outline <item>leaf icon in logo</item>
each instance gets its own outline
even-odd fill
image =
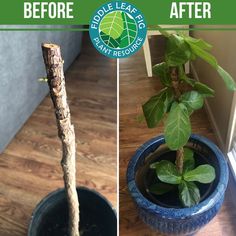
[[[121,41],[119,46],[120,48],[124,48],[132,44],[135,39],[137,35],[137,26],[135,20],[130,17],[127,13],[123,12],[122,11],[122,16],[124,23],[124,29],[122,34],[120,38],[121,38]]]
[[[104,43],[108,46],[112,48],[121,48],[119,49],[125,48],[132,44],[135,39],[137,35],[137,25],[134,19],[128,14],[124,12],[119,11],[115,11],[106,15],[102,20],[100,26],[100,36]]]
[[[100,26],[100,31],[101,31],[108,36],[113,37],[111,38],[116,39],[120,37],[123,32],[124,28],[124,24],[121,11],[115,11],[106,15],[102,20]]]
[[[112,37],[108,35],[101,31],[100,34],[100,36],[106,45],[112,48],[118,48],[120,44],[120,37],[116,39],[115,39]]]

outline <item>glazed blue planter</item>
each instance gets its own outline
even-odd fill
[[[131,195],[137,206],[140,218],[153,229],[167,235],[194,235],[197,231],[208,223],[218,212],[224,200],[224,196],[228,181],[228,167],[223,154],[216,145],[206,138],[198,135],[192,134],[189,140],[188,146],[206,156],[210,164],[214,166],[216,171],[216,178],[214,186],[208,197],[198,204],[189,208],[175,208],[164,207],[153,202],[145,196],[140,190],[136,177],[138,170],[144,166],[148,158],[164,146],[165,146],[165,141],[163,136],[156,137],[143,144],[136,152],[129,163],[127,171],[127,178],[128,188],[131,194]]]

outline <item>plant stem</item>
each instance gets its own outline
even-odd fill
[[[183,168],[184,154],[184,150],[182,146],[181,148],[176,151],[176,164],[178,172],[181,174],[183,173]]]
[[[58,131],[58,135],[61,140],[62,144],[62,148],[63,154],[61,162],[62,169],[64,173],[64,182],[68,201],[69,211],[69,230],[70,236],[79,236],[79,205],[77,193],[76,188],[76,170],[75,147],[75,138],[74,127],[71,122],[70,110],[67,101],[67,97],[65,85],[65,81],[63,69],[63,61],[61,55],[61,51],[59,46],[54,44],[42,44],[43,56],[47,74],[49,88],[50,90],[50,95],[54,105],[57,124]]]
[[[178,101],[181,95],[181,92],[179,88],[179,81],[178,68],[176,67],[171,67],[170,70],[170,75],[172,82],[172,86],[174,90],[176,100]]]
[[[170,67],[170,74],[172,82],[172,86],[174,90],[176,102],[177,100],[178,102],[181,95],[181,92],[179,88],[179,77],[178,68],[176,67]],[[178,170],[181,175],[183,171],[184,151],[183,147],[182,146],[181,148],[176,151],[176,162],[177,170]]]

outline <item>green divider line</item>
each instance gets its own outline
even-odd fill
[[[161,28],[164,30],[174,30],[178,31],[176,30],[183,31],[203,31],[201,30],[210,31],[235,31],[236,29],[236,28]],[[152,31],[159,30],[158,28],[152,27],[154,28],[148,27],[148,30]]]
[[[0,31],[89,31],[89,29],[83,28],[0,28]]]
[[[0,28],[0,31],[85,31],[85,32],[90,30],[87,28]],[[161,28],[164,30],[168,30],[185,31],[222,31],[236,31],[236,28]],[[148,27],[148,30],[153,31],[158,30],[158,28],[152,27]]]

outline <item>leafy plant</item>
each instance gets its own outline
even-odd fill
[[[188,148],[184,148],[184,152],[183,169],[182,173],[179,172],[176,165],[169,161],[163,160],[162,161],[153,163],[149,168],[155,169],[157,177],[161,182],[156,183],[151,186],[149,190],[152,194],[160,195],[164,194],[175,189],[174,185],[178,186],[179,197],[184,207],[190,207],[196,204],[200,201],[200,193],[197,185],[193,182],[197,182],[205,184],[211,183],[215,178],[215,171],[213,167],[206,164],[195,167],[194,152]]]
[[[159,27],[160,31],[167,39],[164,62],[158,64],[153,67],[153,73],[160,78],[160,81],[164,87],[158,94],[152,97],[142,106],[144,115],[149,128],[154,128],[164,119],[164,134],[166,143],[170,150],[176,151],[176,159],[175,164],[169,161],[164,160],[152,164],[150,168],[156,170],[156,175],[159,181],[150,187],[149,191],[157,195],[163,194],[173,190],[175,186],[178,186],[179,197],[184,207],[190,207],[200,202],[200,192],[196,182],[204,184],[210,184],[215,178],[215,171],[213,167],[207,164],[198,166],[195,166],[194,153],[191,149],[184,147],[187,143],[191,134],[191,129],[190,116],[196,110],[200,109],[203,106],[205,97],[213,97],[215,93],[213,89],[202,83],[189,78],[184,71],[184,65],[188,62],[200,58],[212,66],[218,73],[225,83],[226,87],[230,90],[236,90],[236,85],[231,75],[218,65],[216,58],[210,52],[212,46],[203,40],[184,35],[174,34],[170,34]],[[188,85],[191,89],[188,91],[183,91],[183,85]]]

